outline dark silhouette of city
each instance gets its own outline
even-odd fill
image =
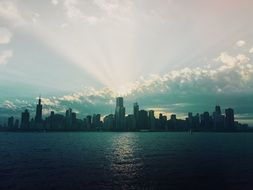
[[[166,116],[160,113],[158,118],[156,118],[154,110],[140,110],[138,103],[133,103],[133,114],[126,114],[123,97],[117,97],[116,100],[115,114],[110,114],[102,118],[101,119],[101,114],[97,114],[89,115],[82,119],[77,118],[77,114],[73,112],[71,108],[67,109],[65,115],[58,114],[52,111],[48,117],[43,118],[43,106],[40,97],[36,109],[36,113],[34,118],[31,118],[29,111],[27,109],[22,112],[20,122],[12,116],[8,118],[8,123],[1,126],[1,130],[14,131],[191,131],[202,131],[209,132],[213,131],[218,132],[230,132],[253,131],[247,124],[242,124],[234,120],[234,110],[230,108],[225,109],[225,114],[222,114],[221,107],[217,104],[211,116],[206,110],[205,113],[193,115],[190,111],[185,120],[180,119],[174,114],[172,114],[169,120]]]

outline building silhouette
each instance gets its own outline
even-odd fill
[[[23,113],[22,111],[21,118],[21,128],[24,128],[25,129],[30,127],[30,114],[28,110],[26,109]]]
[[[70,107],[67,111],[66,109],[65,119],[66,117],[66,126],[67,128],[71,128],[72,126],[72,110]]]
[[[215,130],[223,130],[224,128],[225,119],[224,115],[222,115],[220,106],[218,105],[215,106],[215,111],[214,111],[212,116],[213,122],[213,126]]]
[[[155,110],[139,110],[139,106],[137,102],[133,104],[133,113],[126,116],[123,97],[117,97],[116,100],[115,114],[111,114],[103,116],[100,114],[96,113],[92,115],[88,115],[82,119],[78,119],[77,115],[71,108],[67,109],[65,115],[55,113],[54,111],[51,111],[50,115],[42,119],[42,107],[41,98],[39,98],[36,108],[35,117],[30,119],[30,114],[27,109],[21,113],[21,117],[20,128],[18,119],[15,120],[13,116],[8,117],[7,123],[4,123],[0,129],[21,130],[25,130],[29,129],[29,131],[33,130],[72,131],[72,130],[76,131],[80,130],[89,131],[101,130],[108,131],[140,131],[144,130],[157,131],[187,131],[191,130],[198,131],[253,131],[253,130],[249,129],[247,124],[242,124],[235,120],[234,115],[234,110],[231,108],[226,108],[223,114],[220,106],[216,105],[211,115],[208,111],[206,111],[200,114],[193,115],[190,111],[185,119],[185,120],[177,118],[176,114],[171,114],[169,120],[166,115],[160,113],[158,118],[155,117]],[[100,119],[103,118],[103,121]]]
[[[139,120],[140,128],[138,129],[143,130],[149,129],[148,128],[148,112],[145,110],[140,110],[139,113]]]
[[[134,123],[134,129],[139,129],[140,128],[139,123],[139,106],[137,102],[133,104],[133,108],[134,120],[135,120]]]
[[[42,124],[42,110],[41,97],[39,97],[38,103],[36,107],[35,123],[35,125]]]
[[[123,130],[125,127],[125,108],[123,102],[123,97],[117,97],[116,100],[115,116],[115,129],[118,130]]]
[[[235,125],[234,118],[234,110],[231,108],[229,108],[225,110],[225,125],[226,129],[230,130],[234,130]]]
[[[149,110],[148,113],[148,128],[152,130],[153,132],[155,130],[156,118],[155,120],[154,110]]]
[[[14,117],[12,116],[8,118],[8,126],[9,128],[13,128],[14,126]]]

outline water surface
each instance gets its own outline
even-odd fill
[[[63,132],[61,133],[0,133],[0,189],[120,189],[238,189],[253,189],[253,134],[241,133],[195,133],[191,135],[188,133],[161,133],[157,132],[151,133],[85,132]]]

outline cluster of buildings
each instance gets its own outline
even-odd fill
[[[89,115],[82,119],[77,118],[77,114],[70,108],[66,111],[66,115],[58,114],[52,111],[49,116],[43,119],[42,114],[42,109],[41,98],[39,98],[36,108],[36,113],[34,118],[31,118],[28,110],[25,110],[21,115],[21,119],[20,124],[18,119],[14,119],[13,116],[8,118],[8,122],[5,128],[9,130],[41,130],[64,131],[141,131],[186,131],[190,130],[199,131],[241,131],[249,129],[246,124],[242,125],[234,120],[234,110],[231,108],[225,109],[225,115],[222,114],[220,106],[216,105],[214,112],[210,115],[208,111],[201,114],[192,115],[194,114],[188,112],[188,117],[184,120],[178,119],[174,113],[168,118],[164,115],[160,113],[158,118],[155,117],[155,113],[152,109],[148,111],[144,110],[140,110],[138,103],[133,103],[133,113],[126,115],[126,110],[124,106],[124,101],[122,97],[117,97],[116,100],[115,114],[110,114],[102,118],[100,114]]]

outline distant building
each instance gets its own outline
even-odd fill
[[[218,114],[216,115],[221,115],[221,109],[219,105],[216,105],[215,108],[215,112]]]
[[[92,118],[92,128],[95,129],[100,129],[101,127],[101,123],[100,119],[101,115],[99,114],[94,114]]]
[[[125,108],[123,102],[123,97],[117,97],[116,100],[115,116],[115,126],[116,130],[121,130],[125,128]]]
[[[42,109],[41,98],[39,98],[38,103],[36,107],[35,123],[37,125],[42,123]]]
[[[225,123],[226,129],[231,130],[233,130],[235,128],[234,115],[234,110],[231,108],[229,108],[225,110],[225,116],[226,114],[225,119]]]
[[[70,107],[67,111],[66,109],[66,116],[65,114],[66,120],[66,126],[67,128],[71,128],[72,126],[72,110]]]
[[[140,129],[148,129],[148,112],[144,110],[140,110],[139,113],[139,117]]]
[[[189,112],[188,114],[188,118],[186,119],[187,121],[188,128],[192,129],[193,127],[193,116],[192,112]]]
[[[172,131],[176,130],[177,126],[178,127],[177,123],[177,119],[176,114],[172,114],[170,117],[170,120],[168,122],[168,130],[172,130]]]
[[[133,108],[133,112],[134,116],[135,124],[134,128],[137,129],[139,128],[139,106],[137,102],[135,104],[134,102]]]
[[[126,117],[126,129],[132,131],[130,130],[135,130],[136,128],[135,129],[136,122],[135,124],[135,119],[134,115],[130,114]]]
[[[30,116],[30,114],[28,110],[26,109],[23,113],[22,111],[21,118],[21,128],[29,128],[30,124],[29,126]]]
[[[216,105],[218,106],[215,106],[215,112],[214,110],[212,118],[213,120],[213,126],[214,130],[222,130],[224,129],[224,125],[225,119],[224,115],[221,114],[221,110],[220,106]]]
[[[86,117],[86,121],[85,119],[86,123],[85,124],[87,129],[90,129],[91,127],[92,121],[92,117],[93,116],[89,115]]]
[[[71,115],[72,127],[75,128],[77,127],[77,117],[75,112],[72,112]]]
[[[148,128],[152,130],[155,130],[155,119],[154,110],[149,110],[148,113]]]
[[[103,127],[105,130],[109,130],[114,128],[114,118],[113,114],[111,114],[109,115],[105,117],[104,116],[103,122],[104,120]]]
[[[15,121],[14,128],[19,128],[19,120],[17,118]]]
[[[8,128],[13,128],[14,126],[14,117],[12,116],[8,118]]]

